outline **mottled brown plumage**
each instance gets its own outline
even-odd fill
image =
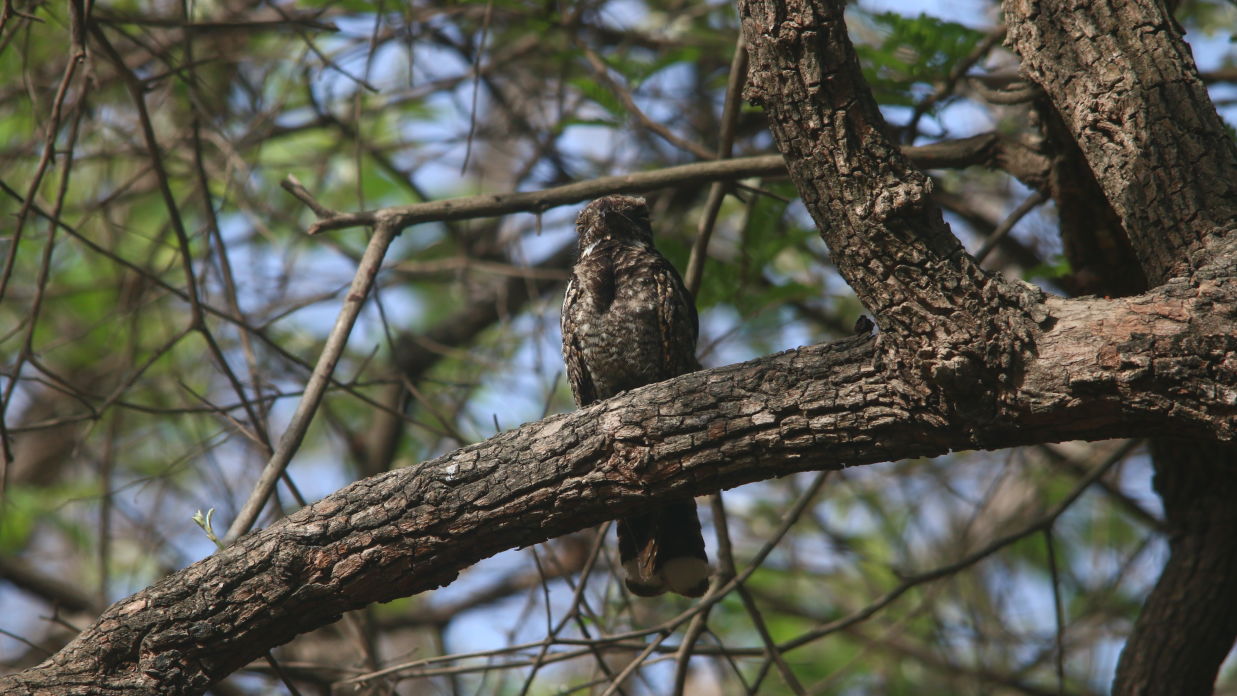
[[[700,369],[695,356],[698,322],[694,303],[675,268],[654,248],[647,206],[642,198],[614,195],[593,201],[577,216],[579,256],[568,283],[562,311],[563,353],[569,380],[578,406],[584,406],[622,392]],[[699,596],[707,589],[709,569],[693,500],[679,501],[618,521],[620,552],[629,589],[639,595],[656,595],[669,590],[689,596]]]

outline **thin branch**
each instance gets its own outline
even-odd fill
[[[742,92],[746,79],[748,66],[747,51],[743,35],[740,31],[734,51],[729,74],[718,149],[718,160],[729,158],[732,153],[736,126],[742,102]],[[703,274],[703,267],[707,257],[708,246],[726,191],[725,185],[719,181],[711,184],[704,211],[699,224],[684,278],[686,288],[694,295],[698,294]]]
[[[971,52],[952,67],[944,81],[936,86],[931,94],[917,104],[905,130],[905,142],[913,142],[917,136],[919,121],[930,109],[953,93],[958,83],[974,65],[985,58],[1006,36],[1006,27],[1000,26],[993,30],[973,47]]]
[[[786,662],[781,650],[774,641],[761,614],[750,593],[743,584],[737,584],[736,589],[744,606],[766,649],[766,658],[777,666],[779,673],[789,688],[797,695],[802,696],[807,693],[790,667]]]
[[[1065,623],[1064,610],[1052,527],[1048,526],[1043,532],[1045,546],[1048,562],[1048,567],[1051,581],[1054,607],[1055,629],[1054,641],[1055,645],[1054,660],[1056,670],[1058,694],[1064,694],[1065,688]]]
[[[991,251],[1009,234],[1019,221],[1037,207],[1049,199],[1048,195],[1039,191],[1035,191],[1020,203],[985,240],[980,249],[976,252],[974,257],[977,264],[982,264]]]
[[[289,424],[245,504],[227,532],[224,542],[231,543],[251,528],[279,478],[284,472],[302,441],[330,382],[331,375],[344,350],[348,337],[374,282],[388,248],[398,233],[398,228],[388,223],[380,223],[376,227],[358,267],[348,294],[306,386],[305,391]]]
[[[835,620],[781,644],[780,649],[786,651],[805,645],[825,636],[863,622],[914,587],[951,575],[988,557],[1000,550],[1022,539],[1050,528],[1061,515],[1095,482],[1126,456],[1140,441],[1132,440],[1096,468],[1085,478],[1059,503],[1054,508],[1026,527],[997,539],[985,547],[967,555],[955,562],[907,578],[897,586],[872,603],[846,617]]]
[[[663,124],[648,117],[636,103],[629,90],[617,83],[609,74],[609,68],[604,61],[593,49],[583,42],[577,42],[577,49],[582,51],[595,78],[609,89],[641,126],[659,136],[667,142],[702,159],[711,160],[715,155],[702,145],[688,140],[676,134]]]
[[[312,224],[307,232],[312,235],[331,230],[374,225],[381,219],[388,219],[400,229],[414,224],[501,216],[521,212],[540,213],[559,206],[568,205],[611,193],[641,193],[691,184],[786,175],[785,163],[781,155],[762,155],[694,163],[649,171],[592,179],[536,191],[501,194],[487,194],[327,216]],[[902,146],[902,152],[921,168],[950,168],[996,163],[1002,144],[1000,137],[993,134],[983,134],[962,139],[921,146]]]

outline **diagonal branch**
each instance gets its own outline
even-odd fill
[[[972,425],[956,413],[922,408],[894,372],[877,369],[877,343],[868,336],[794,350],[735,365],[702,371],[626,393],[574,413],[546,418],[427,462],[359,481],[114,605],[62,651],[38,667],[0,679],[3,693],[55,693],[53,686],[141,693],[198,693],[276,644],[335,620],[345,611],[442,586],[462,569],[497,552],[558,536],[660,502],[805,470],[821,470],[970,449],[1069,439],[1162,434],[1231,438],[1237,435],[1237,414],[1223,395],[1237,392],[1237,375],[1199,362],[1195,346],[1233,344],[1237,329],[1237,282],[1217,282],[1202,301],[1171,287],[1136,298],[1052,304],[1056,329],[1037,338],[1045,357],[1031,369],[1018,405],[993,415],[1011,425],[982,443]],[[1156,336],[1156,343],[1131,338],[1131,333]],[[1108,356],[1084,365],[1079,355]],[[1203,303],[1211,309],[1209,322],[1191,321],[1205,314]]]
[[[225,540],[230,542],[250,530],[273,490],[297,451],[329,385],[333,371],[343,353],[348,337],[379,271],[387,250],[399,231],[387,224],[378,224],[359,265],[344,303],[334,324],[290,422],[278,444],[269,458],[253,490],[227,532]],[[295,190],[299,185],[293,181],[289,187]]]
[[[1045,319],[1041,293],[1026,284],[1011,282],[982,270],[950,230],[932,199],[932,181],[886,136],[887,126],[863,75],[844,20],[844,3],[839,0],[743,0],[738,5],[751,62],[747,97],[766,108],[772,133],[805,205],[828,247],[838,270],[880,325],[884,364],[895,366],[908,388],[926,396],[933,393],[982,431],[999,431],[1007,425],[984,418],[1014,396],[1010,386],[1022,382],[1024,369],[1035,359],[1034,337]]]
[[[785,175],[786,167],[782,156],[774,154],[699,162],[634,173],[596,178],[535,191],[479,195],[348,213],[332,213],[310,225],[309,235],[331,230],[374,225],[381,219],[389,219],[400,228],[424,222],[458,220],[500,216],[520,212],[540,213],[550,209],[613,193],[642,193],[679,186]],[[966,138],[919,146],[902,146],[901,151],[921,168],[962,168],[973,165],[1008,169],[1018,177],[1036,178],[1035,166],[1029,163],[1025,145],[992,132]]]

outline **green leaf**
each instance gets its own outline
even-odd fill
[[[878,45],[859,43],[855,45],[865,74],[879,102],[883,104],[908,106],[915,103],[913,88],[918,85],[931,85],[943,81],[958,62],[970,54],[985,37],[984,33],[954,22],[949,22],[922,13],[914,18],[891,12],[874,15],[871,19],[875,29],[885,37]]]
[[[569,84],[575,87],[589,99],[603,108],[612,115],[620,122],[626,118],[627,114],[625,109],[620,101],[609,88],[596,82],[591,76],[577,76],[569,80]]]

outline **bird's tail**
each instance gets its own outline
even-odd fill
[[[641,596],[654,596],[670,591],[689,597],[699,597],[708,589],[710,571],[700,525],[694,500],[688,499],[671,503],[660,508],[619,520],[617,525],[620,557],[624,569],[626,586],[634,594]]]

